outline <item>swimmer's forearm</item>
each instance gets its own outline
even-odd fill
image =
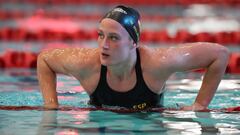
[[[58,106],[58,102],[56,90],[56,75],[54,71],[52,71],[42,56],[40,56],[38,57],[37,70],[38,77],[40,88],[44,101],[44,107],[51,108],[57,108]]]
[[[209,67],[208,66],[207,71],[203,79],[202,85],[200,89],[199,93],[194,104],[194,105],[199,106],[205,108],[207,108],[211,101],[214,96],[214,95],[223,76],[224,75],[228,60],[229,54],[228,50],[226,50],[222,52],[221,51],[217,59],[211,63]]]
[[[218,86],[220,82],[221,75],[218,72],[217,76],[215,73],[215,75],[209,71],[207,71],[203,80],[203,82],[197,97],[194,104],[198,106],[205,107],[203,108],[207,108],[215,94]]]

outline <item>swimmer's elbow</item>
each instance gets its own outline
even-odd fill
[[[214,57],[215,57],[211,63],[210,62],[209,68],[214,68],[216,72],[217,71],[225,71],[225,69],[227,66],[230,55],[230,52],[228,48],[221,45],[218,46],[214,49],[216,50],[212,52]]]
[[[218,58],[224,59],[228,59],[230,55],[230,52],[228,48],[220,44],[216,43],[212,43],[204,42],[205,43],[200,43],[201,46],[205,46],[208,47],[204,49],[210,49],[210,52],[207,53],[214,54],[215,57],[217,55]]]
[[[221,45],[220,44],[218,51],[217,49],[218,59],[219,59],[227,63],[228,60],[230,56],[230,50],[228,48]]]
[[[37,70],[45,71],[49,71],[54,72],[54,67],[52,63],[51,65],[52,61],[53,60],[49,60],[54,58],[51,58],[49,54],[51,53],[48,51],[44,51],[40,53],[37,58]]]
[[[37,67],[41,66],[43,63],[46,63],[46,58],[48,55],[48,51],[44,51],[40,53],[37,58]]]
[[[43,70],[57,74],[56,73],[66,74],[67,73],[63,65],[64,57],[59,57],[58,55],[54,55],[53,52],[57,50],[46,50],[48,51],[43,51],[38,55],[37,62],[37,70]]]
[[[38,60],[43,60],[45,55],[46,55],[46,51],[43,51],[39,53],[37,61]]]

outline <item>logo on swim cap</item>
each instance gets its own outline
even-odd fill
[[[128,16],[124,18],[124,24],[128,25],[131,24],[129,25],[134,25],[134,18],[130,16]]]
[[[115,11],[120,12],[126,14],[127,14],[127,12],[121,8],[116,8],[112,11],[115,12]]]

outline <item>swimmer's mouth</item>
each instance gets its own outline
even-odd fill
[[[110,55],[103,53],[102,52],[102,56],[106,57],[110,56]]]

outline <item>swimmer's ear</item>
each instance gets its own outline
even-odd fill
[[[136,49],[137,47],[137,45],[134,41],[130,46],[131,49]]]
[[[137,43],[133,42],[133,46],[134,48],[138,48],[139,46]]]

